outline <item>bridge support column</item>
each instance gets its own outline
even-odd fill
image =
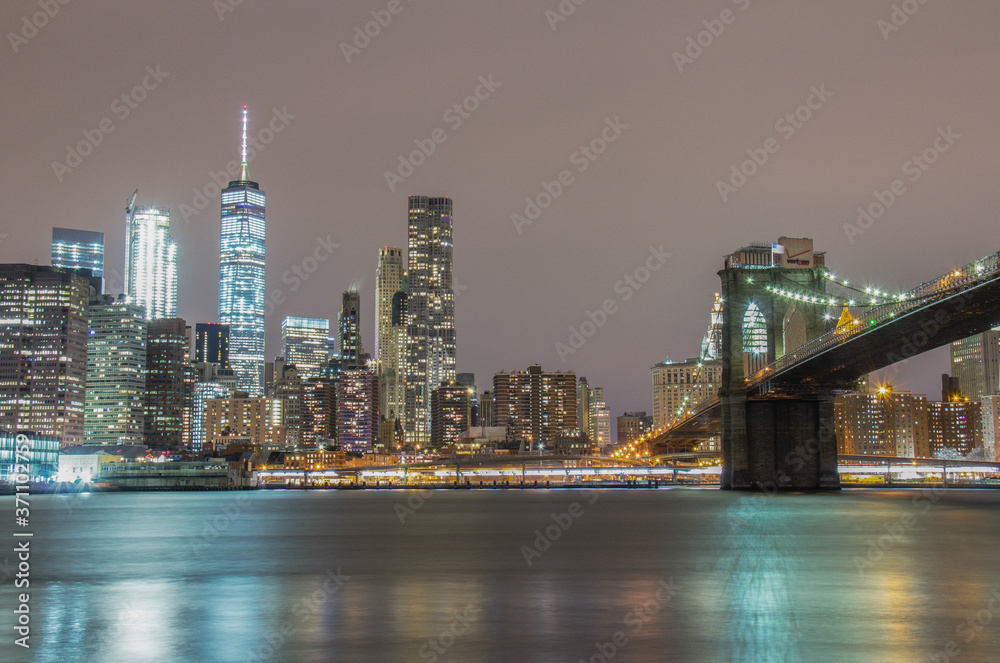
[[[834,403],[832,394],[815,394],[791,397],[770,397],[750,398],[737,395],[722,397],[722,445],[723,463],[722,488],[733,490],[827,490],[840,489],[834,421]]]

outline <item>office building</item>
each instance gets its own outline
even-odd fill
[[[472,407],[469,387],[458,382],[445,383],[433,390],[431,401],[432,422],[431,445],[435,450],[443,446],[455,444],[460,435],[470,429],[472,417]],[[475,394],[474,387],[470,393]]]
[[[192,330],[183,319],[171,318],[148,322],[146,357],[145,443],[151,450],[177,452],[190,450],[192,425],[191,412],[193,388],[195,378],[191,365],[190,339]]]
[[[429,442],[431,429],[430,397],[434,387],[456,380],[456,342],[453,279],[453,201],[446,197],[410,196],[408,200],[407,312],[408,316],[405,427],[407,441],[419,447]]]
[[[51,266],[54,268],[77,272],[87,276],[102,277],[104,268],[104,234],[100,232],[53,227],[52,232],[51,257]]]
[[[230,330],[229,325],[217,323],[197,323],[195,329],[195,342],[194,363],[212,363],[217,364],[223,369],[227,370],[231,368],[229,361],[229,348]]]
[[[243,108],[242,170],[239,180],[231,181],[221,195],[220,288],[218,321],[230,326],[230,365],[238,378],[240,390],[255,396],[263,395],[264,348],[265,336],[264,322],[265,310],[265,216],[266,198],[258,183],[250,180],[247,167],[247,109]]]
[[[343,293],[342,304],[342,309],[339,315],[340,359],[344,368],[355,368],[363,365],[362,356],[364,352],[361,338],[360,323],[360,297],[358,291],[354,289]]]
[[[485,390],[479,398],[480,413],[479,420],[479,427],[484,428],[494,427],[495,417],[495,401],[493,392],[490,390]]]
[[[145,422],[147,355],[147,333],[146,306],[123,296],[98,295],[89,299],[89,330],[87,363],[85,421],[85,444],[120,445],[143,444]]]
[[[699,403],[717,394],[721,385],[722,371],[722,362],[718,360],[702,360],[694,358],[683,362],[672,362],[668,359],[652,367],[652,393],[654,428],[660,429],[691,412]]]
[[[551,444],[564,432],[577,430],[577,381],[574,373],[544,373],[540,365],[532,365],[527,370],[514,373],[499,373],[494,375],[493,386],[495,397],[495,426],[507,427],[513,438],[537,449],[539,444]]]
[[[950,347],[951,365],[951,375],[958,381],[958,389],[963,396],[975,400],[982,396],[1000,394],[1000,331],[993,329],[952,343]]]
[[[134,194],[126,210],[126,236],[125,293],[132,302],[142,306],[146,321],[177,317],[177,245],[171,239],[169,210],[149,206],[136,208]]]
[[[20,264],[0,264],[0,431],[31,431],[39,435],[58,438],[63,446],[79,445],[84,441],[84,415],[87,368],[89,280],[76,274],[43,266]]]
[[[623,415],[617,418],[617,444],[627,444],[636,440],[653,430],[653,417],[643,411],[641,412],[627,412]]]

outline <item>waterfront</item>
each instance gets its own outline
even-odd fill
[[[995,661],[1000,644],[993,598],[1000,585],[1000,493],[993,491],[846,490],[839,494],[767,496],[692,489],[653,490],[387,491],[277,491],[226,493],[123,493],[32,497],[31,657],[13,647],[10,579],[4,582],[2,661],[450,661],[458,662],[699,661]]]

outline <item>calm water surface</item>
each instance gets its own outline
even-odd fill
[[[0,661],[191,662],[295,661],[493,663],[659,662],[1000,662],[1000,491],[846,491],[837,495],[748,495],[699,490],[513,491],[174,493],[138,493],[32,497],[31,652],[14,647],[11,577],[5,578],[0,599]],[[13,517],[13,499],[4,497],[0,507]],[[12,559],[10,544],[0,554],[0,564]]]

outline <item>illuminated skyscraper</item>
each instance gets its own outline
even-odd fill
[[[398,295],[404,287],[405,275],[402,250],[397,247],[385,247],[380,249],[376,278],[376,322],[377,326],[376,347],[377,363],[380,380],[380,411],[386,419],[401,419],[405,401],[405,394],[402,390],[405,361],[405,323],[403,338],[399,338],[394,320],[398,321],[400,317],[394,315],[394,301],[398,309]],[[400,353],[400,347],[404,348],[404,352]]]
[[[87,373],[87,305],[90,287],[87,279],[75,274],[43,266],[20,264],[0,265],[0,431],[33,431],[41,435],[59,437],[63,446],[82,444],[84,436],[84,395]]]
[[[327,344],[331,322],[327,319],[320,319],[293,317],[285,317],[282,323],[282,345],[281,354],[286,364],[295,366],[302,381],[307,382],[320,378],[330,359]]]
[[[211,363],[218,364],[220,368],[226,370],[230,369],[229,358],[229,346],[230,330],[228,325],[216,323],[197,323],[195,330],[195,358],[194,363]]]
[[[263,396],[264,347],[265,335],[264,323],[265,303],[265,195],[257,183],[249,180],[247,165],[247,109],[243,108],[242,170],[240,180],[231,181],[221,195],[221,232],[219,322],[230,326],[230,364],[238,379],[239,389],[253,396]]]
[[[115,297],[105,295],[92,297],[89,306],[89,331],[86,387],[85,434],[87,444],[121,445],[143,443],[145,405],[146,396],[147,326],[144,306],[123,296]]]
[[[950,347],[951,363],[951,373],[958,381],[958,386],[962,396],[975,400],[982,396],[1000,393],[1000,331],[993,329],[952,343]]]
[[[51,265],[55,268],[75,271],[81,269],[90,270],[92,277],[103,277],[104,257],[104,234],[100,232],[60,228],[52,228]]]
[[[182,318],[155,320],[148,324],[146,356],[145,444],[153,449],[175,452],[190,449],[191,427],[191,401],[194,382],[194,375],[191,367],[190,328]]]
[[[667,426],[675,420],[684,416],[702,401],[717,394],[722,378],[722,360],[704,360],[693,358],[683,362],[672,362],[668,359],[652,367],[652,394],[654,427],[658,429]]]
[[[171,239],[169,210],[153,207],[135,208],[135,193],[126,208],[126,234],[125,293],[131,301],[143,307],[145,318],[149,321],[166,318],[175,318],[177,314],[177,245]]]
[[[507,427],[513,437],[537,448],[537,444],[552,444],[560,435],[577,429],[577,381],[574,373],[544,373],[539,365],[535,365],[516,373],[499,373],[494,375],[493,382],[495,397],[495,426]]]
[[[456,381],[456,343],[453,282],[453,202],[449,197],[435,198],[412,195],[409,199],[407,292],[408,338],[407,366],[405,379],[406,397],[405,429],[408,441],[418,446],[429,443],[431,430],[430,394],[441,384]]]
[[[372,361],[371,365],[362,365],[344,368],[339,377],[337,405],[338,409],[338,418],[337,433],[339,445],[346,451],[357,453],[372,451],[378,439],[379,404],[377,372]]]

